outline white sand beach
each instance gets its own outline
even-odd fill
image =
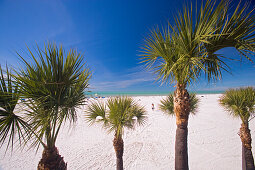
[[[238,134],[241,122],[239,119],[231,117],[223,108],[219,106],[218,101],[220,94],[209,94],[205,95],[197,95],[200,99],[199,109],[196,116],[191,116],[189,120],[188,147],[190,170],[241,170],[241,141]],[[134,130],[129,130],[125,129],[124,142],[124,169],[131,170],[165,170],[174,169],[174,149],[176,124],[175,123],[175,117],[171,117],[158,110],[158,105],[160,101],[164,96],[136,96],[135,99],[142,105],[146,107],[148,115],[147,123],[143,127],[138,127]],[[70,129],[66,123],[58,139],[56,145],[67,164],[69,170],[90,170],[94,169],[107,170],[111,170],[115,169],[115,155],[112,143],[113,138],[113,134],[109,134],[99,125],[95,125],[89,126],[85,119],[84,109],[80,109],[78,113],[78,120],[76,126]],[[0,170],[32,170],[36,169],[42,153],[41,147],[36,155],[35,149],[25,150],[21,150],[15,147],[12,153],[9,151],[5,154],[3,146],[0,153]],[[252,148],[253,156],[255,152],[255,119],[250,121],[251,135],[253,139]],[[155,109],[153,112],[150,105],[155,103]],[[97,100],[106,100],[106,98]],[[91,101],[96,99],[89,99]]]

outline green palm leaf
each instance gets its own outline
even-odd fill
[[[36,57],[32,51],[28,47],[28,50],[32,58],[32,62],[28,63],[19,53],[20,58],[23,62],[25,69],[21,69],[17,72],[15,78],[20,88],[19,91],[22,96],[27,99],[24,104],[27,106],[26,117],[29,123],[31,124],[34,134],[29,136],[28,140],[33,139],[33,145],[39,145],[44,140],[47,146],[52,147],[54,146],[60,129],[63,123],[68,120],[73,123],[77,120],[76,110],[78,107],[85,104],[85,92],[89,85],[88,82],[91,76],[90,70],[83,61],[83,56],[72,49],[66,53],[61,45],[59,48],[54,44],[48,43],[42,51],[37,45],[36,53],[38,56]]]
[[[103,123],[103,127],[109,130],[109,132],[115,131],[113,132],[115,132],[117,136],[122,135],[124,127],[129,128],[134,128],[136,123],[139,125],[143,125],[144,124],[146,120],[145,111],[144,107],[142,107],[135,102],[132,98],[128,97],[117,97],[113,98],[109,98],[106,103],[106,104],[98,102],[91,103],[88,107],[86,111],[86,120],[92,124],[97,122],[101,122]]]
[[[206,48],[209,53],[209,54],[213,54],[219,50],[226,47],[232,47],[236,48],[239,52],[241,56],[245,57],[251,61],[253,60],[248,56],[253,56],[255,51],[255,47],[254,43],[255,37],[255,26],[254,22],[255,18],[255,13],[253,12],[254,8],[253,9],[253,10],[248,11],[249,7],[249,3],[246,2],[243,6],[242,8],[239,2],[235,10],[235,11],[230,14],[229,5],[230,1],[226,1],[226,5],[223,12],[222,11],[221,17],[218,18],[217,25],[220,29],[219,29],[214,33],[218,35],[216,36],[211,37],[207,40],[211,43],[206,44]]]
[[[141,48],[141,63],[144,63],[147,69],[152,69],[157,76],[158,74],[158,80],[165,82],[184,84],[189,84],[196,81],[203,73],[206,79],[215,81],[222,78],[222,71],[231,72],[230,68],[224,61],[224,59],[232,59],[232,58],[216,54],[217,51],[226,47],[235,47],[240,53],[240,55],[245,57],[252,61],[250,56],[254,56],[254,42],[255,38],[254,25],[255,14],[251,11],[248,12],[248,4],[245,5],[241,8],[239,4],[233,14],[232,13],[229,19],[229,1],[222,1],[216,6],[214,1],[207,0],[204,6],[202,3],[200,9],[196,14],[195,20],[194,20],[192,4],[190,8],[186,7],[176,16],[174,24],[168,23],[168,26],[160,28],[157,27],[151,30],[147,37],[145,38],[143,46]]]
[[[20,143],[25,140],[25,138],[28,132],[29,126],[24,120],[23,117],[20,116],[13,112],[18,102],[19,98],[18,88],[14,83],[12,79],[12,75],[8,68],[8,66],[6,66],[6,71],[4,75],[4,73],[1,66],[0,67],[0,143],[1,147],[7,141],[7,145],[6,150],[9,146],[13,148],[15,140],[19,140]]]
[[[210,43],[206,40],[217,35],[214,33],[218,30],[215,27],[224,5],[222,1],[214,10],[214,3],[207,1],[205,6],[202,5],[198,13],[196,22],[193,22],[192,9],[190,10],[186,8],[175,18],[175,25],[168,24],[168,27],[160,29],[156,28],[152,30],[147,38],[145,38],[144,44],[141,48],[142,63],[145,63],[148,69],[153,69],[158,76],[158,78],[164,82],[170,81],[172,83],[177,82],[181,84],[188,84],[198,79],[202,71],[205,72],[209,78],[217,79],[217,78],[221,77],[221,69],[227,69],[222,61],[217,58],[209,59],[205,50],[204,43]]]
[[[231,89],[227,90],[220,99],[220,103],[232,116],[241,118],[242,121],[245,122],[254,115],[255,111],[255,89],[252,87],[246,87],[248,88]]]
[[[160,102],[159,107],[160,110],[169,115],[174,115],[174,96],[175,95],[171,94],[167,96],[166,99],[162,99]],[[199,102],[199,98],[195,95],[197,94],[191,93],[190,96],[190,113],[194,115],[196,114],[198,107]]]

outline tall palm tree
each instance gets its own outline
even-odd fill
[[[23,117],[14,113],[14,110],[17,104],[19,99],[18,88],[15,84],[12,79],[12,75],[6,64],[6,69],[5,73],[0,65],[0,145],[2,146],[8,140],[6,150],[10,145],[12,149],[14,144],[14,139],[17,138],[21,141],[23,140],[29,128],[28,124],[25,122]]]
[[[26,141],[33,140],[32,145],[39,147],[41,144],[44,148],[42,158],[38,165],[38,170],[55,169],[63,170],[67,169],[67,165],[59,154],[58,150],[55,145],[60,129],[64,122],[68,120],[72,123],[76,121],[77,117],[76,112],[77,107],[85,104],[85,91],[88,87],[88,82],[91,76],[89,69],[83,61],[83,56],[75,50],[70,50],[66,54],[61,45],[59,48],[54,44],[48,43],[42,51],[37,45],[36,53],[38,57],[37,59],[32,51],[28,48],[32,61],[31,63],[27,62],[23,56],[19,55],[25,66],[26,67],[16,72],[15,79],[19,87],[19,94],[27,100],[24,103],[28,108],[25,113],[26,119],[30,126],[30,133],[26,137]]]
[[[255,116],[255,89],[251,87],[250,87],[245,88],[233,89],[228,90],[222,95],[220,99],[220,103],[232,116],[240,118],[242,122],[239,134],[240,137],[242,142],[242,151],[243,149],[242,156],[243,160],[242,165],[242,169],[245,170],[255,170],[254,161],[254,160],[251,149],[251,140],[252,142],[249,126],[249,119],[253,116]]]
[[[231,71],[227,64],[222,60],[223,56],[217,55],[216,52],[220,49],[226,47],[234,47],[239,50],[242,55],[249,59],[253,54],[255,50],[254,42],[255,38],[255,32],[253,19],[255,14],[247,13],[248,7],[239,8],[230,16],[231,20],[229,20],[229,1],[222,1],[217,5],[211,1],[207,0],[205,5],[201,5],[199,12],[193,17],[193,8],[184,7],[183,12],[178,14],[174,24],[168,24],[168,27],[162,29],[158,28],[153,29],[145,39],[145,43],[141,48],[142,63],[145,63],[147,69],[152,69],[158,75],[158,79],[165,82],[175,83],[176,89],[174,93],[174,112],[176,116],[176,123],[177,125],[175,147],[175,169],[181,170],[185,170],[189,169],[188,164],[187,139],[188,129],[187,129],[190,110],[190,97],[186,87],[197,80],[203,73],[209,81],[221,79],[222,75],[222,70],[227,71]],[[229,46],[224,46],[227,40]],[[241,13],[240,17],[233,16]]]
[[[113,145],[115,150],[117,161],[116,159],[117,170],[123,170],[123,161],[124,143],[122,137],[122,136],[124,132],[124,128],[134,128],[136,123],[140,125],[144,124],[146,119],[144,107],[139,106],[132,98],[128,97],[114,97],[116,98],[111,98],[107,100],[106,104],[99,102],[95,102],[88,106],[88,108],[86,111],[86,117],[88,121],[92,124],[96,122],[103,123],[103,127],[110,130],[108,131],[110,132],[114,131],[114,136]]]
[[[160,102],[159,107],[159,109],[165,113],[165,114],[169,115],[174,116],[174,96],[173,94],[169,94],[166,99],[162,99]],[[192,93],[190,95],[190,113],[194,115],[195,115],[198,108],[199,98],[197,98],[196,94]]]

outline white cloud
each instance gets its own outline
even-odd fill
[[[124,89],[129,87],[133,85],[139,84],[145,82],[151,82],[155,81],[155,79],[154,75],[149,72],[145,71],[147,70],[142,70],[138,69],[141,67],[136,67],[131,69],[130,68],[129,73],[125,74],[127,75],[122,76],[122,80],[120,80],[114,81],[116,80],[111,81],[97,82],[92,83],[91,87],[92,91],[93,89],[100,90],[109,90]]]

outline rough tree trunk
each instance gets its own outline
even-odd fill
[[[113,145],[115,150],[117,160],[116,161],[116,169],[119,170],[123,170],[123,157],[124,147],[124,143],[120,135],[118,138],[116,134],[115,137],[113,141]]]
[[[67,163],[65,163],[63,157],[60,156],[62,155],[59,155],[58,149],[55,147],[51,148],[44,148],[41,160],[40,161],[37,168],[39,170],[67,170]]]
[[[241,124],[240,133],[239,133],[242,143],[242,169],[245,170],[255,170],[254,161],[254,160],[251,149],[251,136],[250,131],[248,126],[248,122],[246,122]]]
[[[186,86],[181,84],[177,84],[177,87],[174,94],[174,110],[176,117],[176,121],[177,127],[176,132],[175,151],[175,170],[187,170],[189,169],[188,162],[188,151],[187,147],[188,127],[187,129],[190,109],[190,101],[189,94],[185,88]]]

